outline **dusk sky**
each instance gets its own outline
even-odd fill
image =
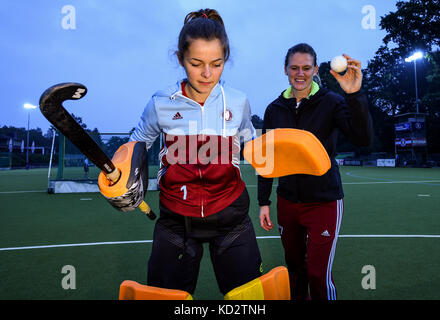
[[[72,113],[81,117],[90,130],[97,127],[100,132],[127,132],[136,125],[146,104],[154,92],[174,83],[185,76],[174,55],[177,45],[177,39],[186,13],[203,8],[212,8],[218,10],[224,21],[231,45],[231,58],[226,65],[222,78],[229,85],[247,93],[253,114],[263,117],[265,107],[289,85],[283,70],[284,58],[288,48],[300,42],[307,42],[315,48],[319,63],[331,60],[334,56],[345,53],[360,61],[364,69],[381,44],[386,32],[379,27],[380,17],[396,9],[394,0],[344,0],[286,1],[188,0],[165,0],[159,1],[141,0],[1,0],[0,5],[0,75],[1,109],[0,126],[27,127],[28,111],[22,106],[26,103],[38,105],[39,97],[46,88],[61,82],[80,82],[88,88],[88,94],[80,101],[67,101],[64,106]],[[38,109],[30,111],[30,128],[41,128],[45,134],[50,125]]]

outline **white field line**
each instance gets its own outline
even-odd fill
[[[83,243],[62,244],[54,245],[31,246],[19,247],[0,248],[0,251],[25,250],[30,249],[43,249],[50,248],[71,247],[91,246],[106,245],[131,244],[142,243],[150,243],[153,241],[151,240],[138,240],[136,241],[119,241],[105,242]]]
[[[73,247],[89,246],[110,245],[129,244],[152,243],[154,240],[137,240],[133,241],[119,241],[105,242],[83,243],[62,244],[54,245],[31,246],[17,247],[0,248],[0,251],[29,250],[30,249],[46,249],[50,248]],[[440,238],[440,235],[339,235],[340,238]],[[279,239],[281,236],[257,236],[256,239]]]
[[[346,238],[440,238],[440,235],[383,235],[377,234],[379,235],[339,235],[339,237]]]
[[[440,180],[433,180],[415,181],[409,180],[407,181],[385,181],[365,182],[350,182],[344,183],[342,184],[349,185],[360,185],[379,184],[410,184],[415,183],[413,184],[426,183],[440,183]]]
[[[380,184],[408,184],[429,183],[440,183],[440,180],[423,180],[417,181],[409,180],[403,181],[378,181],[370,182],[372,181],[366,182],[346,182],[341,184],[346,185],[361,185]],[[48,191],[46,190],[26,190],[24,191],[4,191],[0,192],[0,194],[10,194],[29,193],[45,193]],[[250,187],[257,187],[257,185],[254,185],[248,184],[245,186]],[[273,187],[277,187],[277,185],[273,185]]]
[[[362,185],[381,184],[410,184],[429,183],[440,183],[440,180],[423,180],[419,181],[411,180],[406,180],[404,181],[378,181],[370,182],[372,181],[364,182],[346,182],[341,184],[346,185]],[[254,185],[246,184],[246,187],[256,187],[259,185]],[[273,185],[273,187],[277,187],[279,185]]]
[[[0,194],[11,194],[28,193],[47,193],[47,190],[29,190],[25,191],[6,191],[0,192]]]

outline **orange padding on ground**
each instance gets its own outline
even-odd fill
[[[187,292],[180,290],[171,289],[167,289],[145,285],[140,284],[134,281],[128,280],[124,280],[120,286],[119,296],[119,300],[192,300],[192,296]]]
[[[311,132],[297,129],[274,129],[255,139],[246,143],[243,152],[244,158],[250,163],[261,176],[269,178],[274,178],[294,174],[306,174],[320,176],[326,173],[331,168],[331,162],[325,149],[321,143]]]
[[[228,292],[224,297],[225,300],[290,300],[290,288],[289,277],[287,268],[283,266],[280,266],[273,269],[266,274],[244,284]]]
[[[262,284],[263,288],[264,296],[264,300],[290,300],[290,290],[289,277],[287,268],[283,266],[280,266],[273,269],[269,272],[259,278]]]

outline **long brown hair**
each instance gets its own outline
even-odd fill
[[[200,9],[202,10],[191,12],[186,15],[183,26],[179,35],[178,46],[178,50],[176,53],[180,61],[182,61],[183,57],[187,50],[192,40],[199,39],[210,40],[219,39],[222,44],[225,62],[227,61],[230,55],[230,49],[229,42],[222,18],[216,10],[212,9]]]

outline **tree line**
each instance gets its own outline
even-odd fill
[[[416,103],[418,103],[420,112],[427,114],[427,140],[429,153],[440,153],[440,4],[440,0],[410,0],[396,2],[396,12],[391,12],[380,18],[379,27],[387,32],[374,56],[363,69],[363,89],[367,92],[370,102],[370,110],[374,125],[374,133],[373,144],[369,147],[361,148],[353,146],[341,135],[338,144],[338,152],[355,152],[359,154],[368,154],[372,152],[379,152],[394,153],[394,126],[397,115],[416,112]],[[128,137],[112,137],[107,141],[103,142],[98,129],[89,130],[80,117],[74,117],[91,136],[96,138],[97,143],[106,150],[108,154],[112,155],[119,145],[128,141]],[[322,85],[342,95],[343,93],[335,79],[329,74],[330,62],[322,62],[319,67],[320,80]],[[52,143],[52,128],[43,134],[41,128],[29,130],[30,142],[34,141],[36,145],[45,147],[49,149]],[[0,136],[26,141],[27,129],[3,126],[0,130]],[[413,63],[406,63],[404,59],[412,54],[418,49],[424,53],[423,58],[417,61],[418,101],[415,96],[415,72]],[[263,120],[257,115],[252,115],[252,122],[257,129],[262,128]],[[74,146],[69,146],[67,152],[77,153]],[[152,155],[151,161],[155,161],[157,157]]]
[[[380,18],[379,27],[387,32],[374,56],[362,70],[363,74],[363,83],[362,87],[367,93],[370,103],[370,110],[374,125],[374,136],[372,146],[365,148],[354,147],[341,135],[338,142],[338,151],[343,152],[354,151],[361,154],[367,154],[373,152],[381,152],[394,153],[395,134],[394,127],[396,116],[416,112],[415,77],[414,63],[405,62],[405,58],[417,51],[423,51],[423,58],[417,61],[417,80],[419,112],[427,115],[427,131],[428,153],[440,153],[440,19],[440,0],[411,0],[396,2],[396,12],[391,12]],[[344,95],[337,82],[329,72],[330,68],[330,62],[322,62],[319,67],[319,73],[322,85],[337,93]],[[254,114],[253,121],[255,126],[262,127],[262,119]]]

